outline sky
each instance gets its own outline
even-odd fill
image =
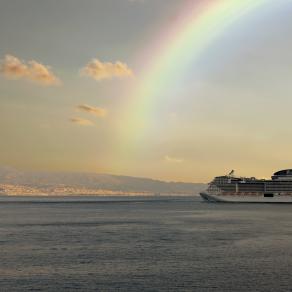
[[[208,182],[216,175],[224,175],[234,168],[239,176],[269,177],[276,170],[292,167],[292,129],[291,125],[292,97],[292,0],[286,0],[108,0],[53,0],[49,1],[29,0],[0,0],[0,165],[10,166],[25,170],[91,172],[146,177],[170,181]]]

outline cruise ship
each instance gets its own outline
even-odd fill
[[[292,203],[292,168],[275,172],[270,179],[257,179],[254,177],[236,177],[233,170],[227,175],[215,177],[211,183],[209,183],[207,190],[200,193],[201,197],[206,201],[211,202],[231,202],[254,203]]]

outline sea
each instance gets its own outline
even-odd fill
[[[162,196],[150,197],[79,197],[0,197],[0,291],[166,291],[292,291],[292,205],[266,204],[245,204],[211,203],[203,202],[198,196],[178,197],[166,197]]]

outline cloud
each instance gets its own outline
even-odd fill
[[[0,74],[4,76],[9,79],[24,79],[36,82],[42,85],[49,86],[54,85],[58,85],[62,82],[54,75],[49,66],[46,66],[33,60],[25,63],[16,57],[11,55],[6,55],[4,59],[0,61]]]
[[[115,77],[123,78],[125,77],[129,77],[133,76],[133,72],[128,66],[128,65],[119,61],[115,63],[105,62],[101,62],[101,61],[97,59],[93,59],[83,68],[82,68],[80,72],[82,76],[85,76],[90,77],[96,80],[111,79]]]
[[[17,58],[13,56],[9,55],[6,55],[4,60],[1,60],[0,70],[1,74],[8,78],[19,79],[27,76],[29,72],[28,69],[28,67]]]
[[[72,118],[69,120],[73,123],[83,126],[94,126],[94,123],[89,120],[77,117],[73,118]]]
[[[29,64],[30,67],[29,68],[30,73],[29,75],[30,79],[44,85],[58,85],[60,84],[60,80],[52,73],[49,67],[35,61],[30,61]]]
[[[80,104],[82,105],[78,105],[77,108],[82,111],[92,114],[99,117],[105,117],[107,114],[107,110],[103,108],[98,107],[94,107],[86,104]]]
[[[183,159],[172,157],[171,157],[167,155],[164,157],[164,159],[165,161],[173,163],[182,163],[183,161]]]

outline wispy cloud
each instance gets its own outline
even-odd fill
[[[107,110],[103,108],[98,107],[94,107],[86,104],[80,104],[82,105],[78,105],[77,108],[78,109],[81,111],[83,111],[94,115],[100,117],[105,117],[107,114]]]
[[[121,78],[134,76],[133,75],[133,71],[129,68],[127,64],[119,61],[115,62],[117,63],[105,62],[101,62],[100,60],[96,59],[92,59],[85,67],[81,69],[80,73],[83,77],[84,76],[90,77],[96,80],[111,79],[115,77]]]
[[[11,55],[6,55],[4,59],[0,63],[0,74],[10,79],[25,79],[36,82],[42,85],[49,86],[54,85],[58,85],[62,82],[54,75],[49,66],[46,66],[33,60],[26,62],[22,61],[16,57]]]
[[[164,158],[165,161],[173,163],[182,163],[183,161],[183,159],[179,158],[173,157],[166,155]]]
[[[94,123],[92,121],[85,119],[77,117],[73,117],[75,118],[71,118],[70,121],[73,123],[83,126],[94,126]]]

